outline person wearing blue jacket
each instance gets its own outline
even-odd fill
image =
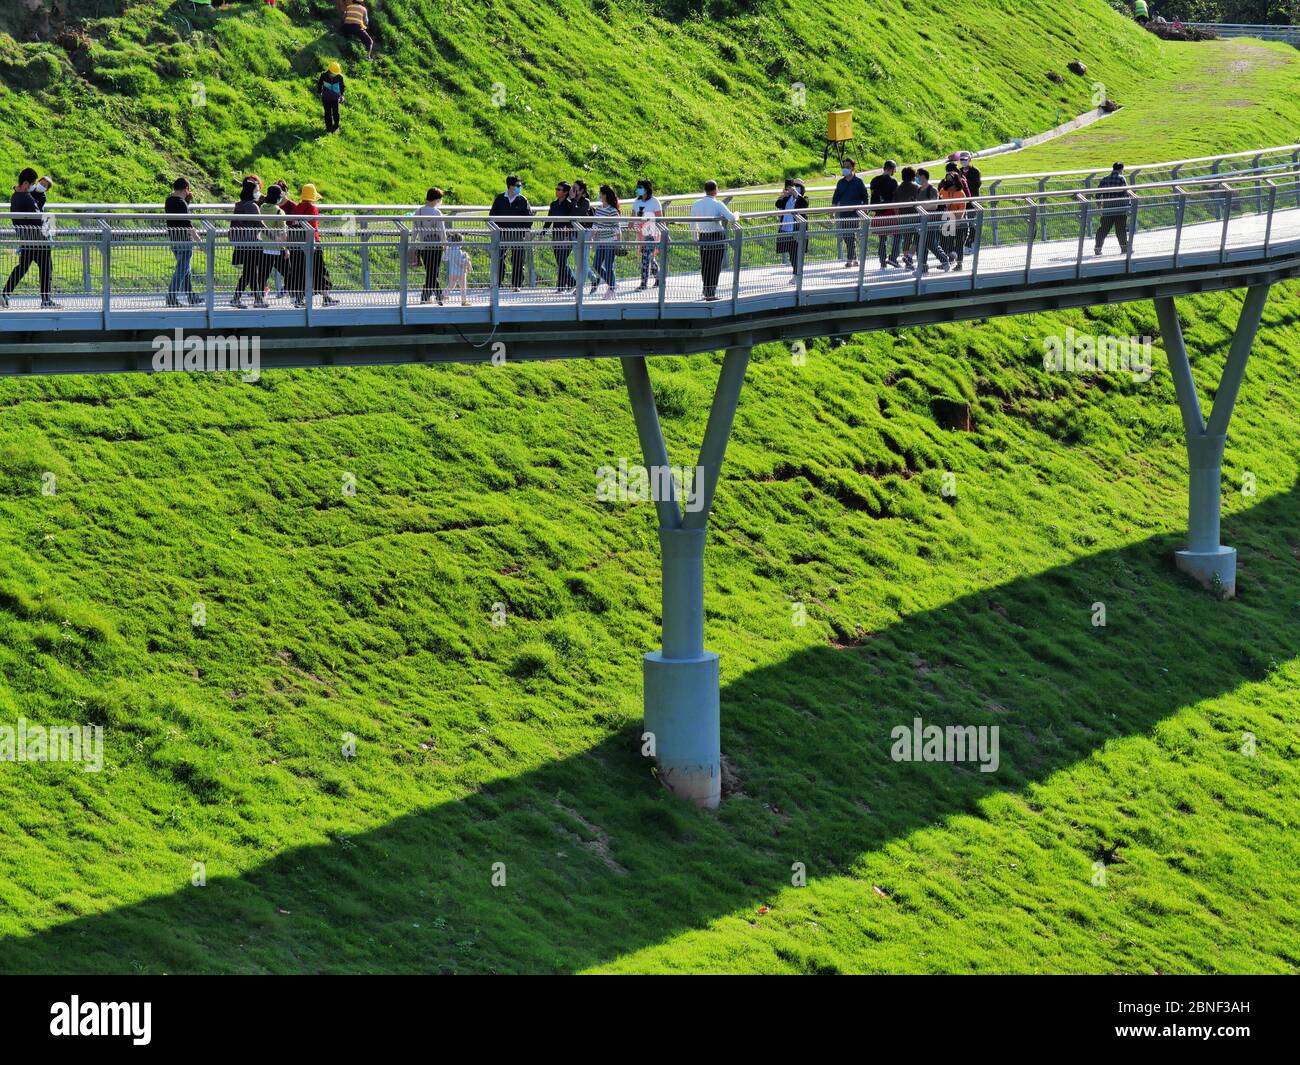
[[[842,166],[842,176],[836,185],[832,200],[832,207],[853,208],[866,205],[868,201],[868,191],[866,185],[856,172],[856,162],[851,159],[844,159]],[[856,211],[846,211],[840,216],[839,225],[847,250],[846,267],[858,266],[856,239],[856,232],[861,220]]]

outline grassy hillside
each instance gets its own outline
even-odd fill
[[[380,46],[373,65],[337,33],[332,0],[291,1],[281,9],[242,2],[205,14],[166,0],[133,0],[121,17],[90,19],[84,34],[49,43],[0,46],[0,172],[35,157],[61,178],[66,198],[155,198],[164,179],[184,171],[207,191],[229,195],[232,181],[252,168],[320,184],[326,198],[415,196],[436,181],[470,203],[495,190],[503,172],[516,169],[540,196],[563,173],[631,184],[643,169],[667,187],[692,188],[709,175],[727,183],[768,181],[784,172],[819,169],[827,108],[855,107],[859,153],[929,157],[955,143],[995,144],[1087,109],[1098,79],[1121,101],[1159,61],[1161,44],[1097,0],[1033,6],[1014,0],[957,0],[941,18],[916,19],[902,0],[881,0],[847,20],[827,6],[744,3],[708,7],[693,3],[518,5],[499,0],[380,0],[375,20]],[[324,137],[312,86],[332,58],[341,58],[350,84],[343,136]],[[1079,57],[1090,71],[1056,86],[1045,77]],[[70,11],[103,11],[104,0],[69,0]]]
[[[1224,539],[1241,550],[1238,600],[1221,603],[1173,573],[1170,554],[1183,538],[1186,472],[1171,382],[1162,368],[1149,383],[1043,373],[1043,338],[1064,331],[1155,336],[1153,309],[1139,305],[815,343],[801,366],[779,345],[756,350],[718,498],[707,564],[707,646],[723,654],[723,750],[733,775],[728,800],[712,815],[668,798],[638,755],[641,653],[657,641],[658,559],[652,506],[597,503],[596,468],[638,453],[617,366],[593,363],[267,373],[256,386],[223,376],[0,380],[0,722],[103,723],[108,755],[99,775],[58,763],[0,767],[0,971],[514,971],[561,970],[1294,972],[1300,969],[1296,622],[1300,621],[1299,317],[1293,286],[1273,296],[1227,445]],[[68,108],[68,122],[117,126],[107,153],[83,146],[89,196],[110,187],[111,166],[146,182],[158,157],[201,159],[217,141],[174,131],[153,147],[127,117],[147,92],[108,111]],[[1000,771],[890,760],[890,729],[913,719],[1001,727]],[[670,453],[686,462],[699,444],[718,358],[652,361]],[[728,143],[646,125],[666,174],[796,165],[807,144],[763,156],[756,128]],[[1226,294],[1185,303],[1187,341],[1204,395],[1213,390],[1240,299]],[[446,148],[394,140],[388,126],[364,173],[352,156],[333,158],[340,190],[378,183],[375,166],[413,176]],[[1253,89],[1256,134],[1272,144],[1294,139],[1290,64]],[[1177,154],[1140,124],[1094,126],[1093,161]],[[236,10],[218,31],[297,33],[282,13]],[[22,101],[54,144],[57,93]],[[675,53],[718,27],[654,25]],[[335,146],[310,143],[280,157],[293,173]],[[1024,65],[1006,61],[971,84],[1014,85]],[[1179,151],[1214,151],[1217,129],[1200,122]],[[945,430],[942,413],[969,404],[973,431]],[[506,166],[504,142],[463,164]],[[792,863],[807,865],[808,887],[791,887]],[[941,496],[943,473],[956,473],[957,499]],[[222,155],[211,176],[247,163]]]

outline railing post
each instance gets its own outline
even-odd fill
[[[400,266],[399,271],[399,323],[406,324],[407,317],[409,272],[409,234],[405,225],[398,221],[400,234],[399,241]]]
[[[495,223],[491,223],[491,228],[489,294],[489,303],[490,321],[495,325],[499,319],[499,305],[501,276],[503,265],[503,254],[501,230]]]
[[[1276,204],[1277,188],[1275,183],[1271,180],[1266,179],[1269,189],[1269,199],[1264,246],[1264,254],[1265,258],[1269,257],[1271,238],[1271,234]]]
[[[992,233],[992,241],[995,247],[998,243],[998,215],[999,205],[995,202],[993,206]],[[1000,184],[1000,180],[996,179],[990,185],[989,196],[996,197],[998,188]]]
[[[919,224],[918,231],[917,262],[915,269],[916,291],[919,296],[921,290],[922,279],[928,269],[927,261],[929,228],[930,222],[929,213],[924,207],[920,207],[918,211]]]
[[[1125,259],[1125,273],[1131,272],[1131,265],[1136,241],[1139,199],[1135,194],[1130,194],[1131,201],[1129,211],[1129,221],[1128,246]]]
[[[737,311],[741,278],[741,266],[744,242],[744,233],[740,223],[732,223],[735,233],[732,243],[734,249],[732,295],[732,314],[736,315]]]
[[[575,302],[577,319],[581,321],[585,296],[588,265],[587,241],[590,232],[586,227],[579,225],[575,252],[577,260]]]
[[[860,250],[857,285],[857,301],[862,302],[864,294],[865,273],[867,258],[871,253],[869,245],[872,223],[877,216],[868,211],[858,211],[862,219],[859,246]]]
[[[1027,243],[1025,265],[1025,285],[1029,284],[1032,255],[1037,229],[1038,206],[1036,201],[1031,197],[1029,198],[1030,210],[1029,223],[1027,229]]]
[[[303,260],[304,264],[304,273],[305,321],[308,326],[312,326],[314,306],[314,267],[316,250],[315,245],[315,232],[310,225],[305,225],[303,234],[304,246]]]
[[[967,215],[973,210],[976,214],[975,230],[972,253],[971,288],[973,292],[976,288],[976,279],[978,272],[985,212],[982,206],[973,202],[967,208]]]
[[[368,219],[364,216],[359,219],[360,241],[360,255],[363,291],[369,292],[371,287],[370,252]]]
[[[803,303],[803,297],[804,279],[807,251],[807,221],[801,221],[796,217],[792,234],[795,241],[795,260],[797,267],[795,291],[795,304],[800,307]]]
[[[1226,246],[1229,224],[1231,219],[1232,207],[1232,191],[1230,187],[1224,186],[1224,223],[1221,238],[1221,242],[1219,258],[1220,264],[1226,260]]]
[[[669,275],[668,268],[670,256],[670,239],[668,225],[661,221],[662,230],[659,239],[658,287],[657,300],[659,317],[662,318],[666,301],[667,285]]]
[[[1082,277],[1082,265],[1084,258],[1085,244],[1089,234],[1090,201],[1081,192],[1075,195],[1079,201],[1080,211],[1080,225],[1076,266],[1076,280]]]
[[[207,327],[212,329],[215,306],[216,282],[215,277],[216,248],[217,230],[210,222],[204,221],[205,235],[205,316]]]
[[[100,219],[99,224],[101,228],[101,264],[103,285],[101,314],[103,331],[109,331],[111,320],[111,268],[112,230],[108,223]]]
[[[1047,237],[1047,216],[1045,212],[1041,218],[1040,223],[1042,230],[1037,239],[1046,241]],[[1046,192],[1046,187],[1048,178],[1044,177],[1039,182],[1038,190],[1041,192]]]
[[[1176,208],[1175,233],[1174,260],[1173,265],[1177,270],[1186,209],[1187,195],[1180,187],[1176,187],[1178,198]]]
[[[83,292],[87,294],[91,294],[91,265],[90,244],[83,239],[82,244],[82,263],[83,285]]]

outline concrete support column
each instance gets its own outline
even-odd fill
[[[1189,466],[1188,547],[1175,553],[1176,566],[1206,587],[1220,591],[1226,597],[1235,596],[1237,551],[1221,543],[1221,477],[1226,435],[1270,286],[1260,285],[1248,289],[1208,423],[1203,417],[1174,301],[1167,297],[1154,301],[1183,419]]]
[[[684,514],[676,498],[656,499],[660,528],[662,596],[662,648],[643,656],[644,731],[653,735],[660,780],[674,794],[705,808],[717,808],[721,795],[720,720],[720,665],[718,655],[704,649],[704,556],[708,518],[749,357],[749,348],[728,349],[710,415],[698,465],[704,483],[694,486],[703,499],[701,507]],[[642,448],[652,481],[669,488],[671,477],[654,477],[654,467],[667,468],[668,460],[644,358],[626,358],[621,360]]]

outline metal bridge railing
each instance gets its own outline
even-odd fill
[[[1183,26],[1211,31],[1221,37],[1245,37],[1273,41],[1282,41],[1300,46],[1300,27],[1292,25],[1262,24],[1240,24],[1201,22],[1183,22]]]
[[[567,219],[557,226],[536,218],[504,228],[486,216],[450,216],[439,234],[418,231],[410,217],[322,216],[314,229],[289,218],[265,226],[266,216],[47,215],[45,229],[32,229],[37,217],[0,215],[0,277],[25,260],[30,270],[0,314],[0,330],[85,328],[91,315],[103,329],[126,325],[138,311],[213,326],[214,321],[292,327],[338,321],[341,311],[375,322],[498,320],[502,314],[566,319],[602,316],[594,308],[647,308],[653,317],[707,302],[734,312],[752,301],[866,300],[938,289],[1003,285],[1269,256],[1280,242],[1300,242],[1300,173],[1299,169],[1247,176],[1193,178],[1114,190],[1076,189],[981,197],[958,214],[942,201],[865,208],[746,212],[714,234],[700,232],[697,221],[673,216],[644,223],[624,218],[603,227],[593,219]],[[1099,259],[1092,249],[1099,225],[1115,228],[1120,219],[1130,239],[1122,255],[1115,237]],[[41,310],[37,277],[42,259],[50,265],[58,310]],[[880,252],[900,266],[879,267]]]

